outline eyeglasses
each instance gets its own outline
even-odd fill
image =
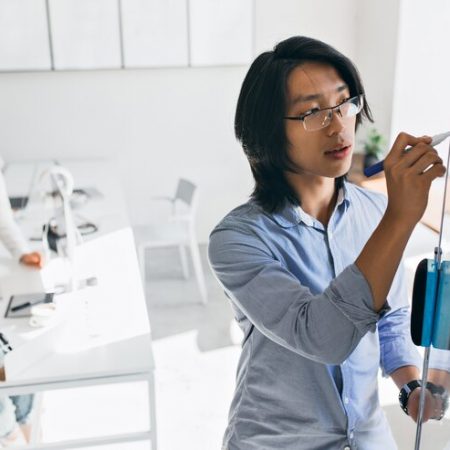
[[[288,116],[283,119],[302,121],[306,131],[315,131],[326,127],[331,123],[333,112],[334,111],[339,114],[341,118],[348,118],[356,116],[362,109],[364,104],[364,95],[362,94],[346,100],[337,106],[321,109],[315,108],[305,114],[298,116]]]

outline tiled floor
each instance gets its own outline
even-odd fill
[[[225,296],[205,265],[210,302],[205,306],[200,305],[197,288],[193,280],[183,280],[176,250],[152,250],[147,256],[149,262],[146,287],[147,299],[153,335],[153,347],[156,365],[156,396],[159,450],[210,450],[219,449],[227,418],[229,404],[234,386],[235,369],[239,355],[239,333],[231,326],[232,316]],[[51,440],[67,436],[74,431],[85,435],[113,428],[118,431],[127,431],[145,426],[146,416],[145,387],[137,384],[86,390],[82,396],[80,391],[56,391],[46,394],[43,421],[43,436]],[[380,379],[380,399],[388,417],[400,450],[413,449],[415,426],[409,418],[403,414],[397,403],[398,390],[390,380]],[[446,421],[424,426],[422,450],[442,450],[450,439],[450,422]],[[420,229],[406,256],[416,255],[426,248],[435,237]],[[102,447],[111,450],[139,450],[149,448],[147,443],[134,443],[125,445]]]

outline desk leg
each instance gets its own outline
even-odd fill
[[[149,411],[149,416],[151,440],[151,450],[157,450],[157,439],[156,416],[156,410],[155,393],[154,378],[154,374],[152,370],[147,380],[148,384],[148,389]]]

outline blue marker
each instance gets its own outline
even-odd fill
[[[364,170],[364,174],[366,177],[370,177],[384,170],[384,160],[383,160],[365,169]],[[450,136],[450,132],[445,132],[447,133],[444,133],[433,136],[430,145],[433,146],[437,145],[444,141],[446,138]],[[409,151],[412,147],[405,148],[405,152]]]

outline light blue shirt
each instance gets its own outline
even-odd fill
[[[385,306],[379,315],[374,312],[370,287],[354,262],[379,222],[386,208],[386,197],[345,182],[327,228],[299,207],[288,204],[277,213],[267,214],[255,202],[250,201],[229,213],[211,233],[209,248],[210,263],[231,302],[235,317],[244,333],[241,358],[238,365],[236,387],[230,410],[228,426],[224,438],[223,449],[238,450],[321,450],[330,449],[387,450],[397,448],[378,400],[377,374],[380,367],[386,375],[405,365],[421,366],[420,356],[410,338],[408,301],[402,266],[397,272]]]

